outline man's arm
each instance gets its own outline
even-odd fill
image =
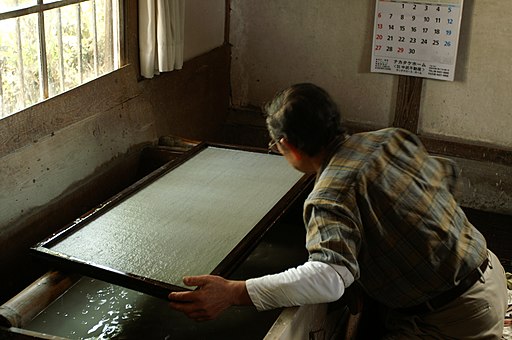
[[[246,281],[246,287],[251,300],[259,311],[277,308],[336,301],[344,294],[345,287],[353,282],[353,278],[349,271],[344,267],[325,263],[317,261],[309,261],[304,264],[295,268],[290,269],[278,274],[269,275],[254,279],[250,279]]]
[[[344,293],[344,288],[352,283],[353,279],[350,273],[345,267],[332,265],[315,261],[310,261],[298,267],[290,269],[281,273],[243,281],[237,281],[227,280],[217,276],[208,275],[184,278],[184,284],[192,286],[198,286],[197,290],[189,292],[174,292],[169,294],[171,308],[183,312],[189,317],[198,321],[214,319],[223,311],[233,305],[255,305],[258,310],[263,310],[281,307],[336,301]]]

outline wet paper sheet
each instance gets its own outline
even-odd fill
[[[222,265],[226,260],[254,230],[256,226],[273,221],[268,215],[277,208],[283,210],[277,204],[288,194],[304,180],[304,175],[290,167],[282,156],[218,147],[208,146],[189,159],[143,187],[97,217],[88,219],[74,230],[69,231],[49,242],[43,242],[33,249],[48,258],[68,264],[79,264],[76,269],[105,280],[151,293],[151,285],[173,290],[186,289],[181,280],[185,275],[222,274],[225,269]]]

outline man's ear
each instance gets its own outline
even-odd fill
[[[300,161],[302,158],[302,154],[300,150],[298,149],[285,138],[282,138],[282,140],[280,142],[292,155],[297,161]]]

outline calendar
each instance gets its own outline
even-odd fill
[[[450,81],[454,81],[454,76],[460,27],[462,15],[463,0],[427,1],[418,0],[414,1],[394,0],[376,0],[371,71],[376,72],[395,74],[429,78]]]

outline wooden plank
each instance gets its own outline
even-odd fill
[[[0,158],[26,145],[36,143],[44,137],[50,137],[57,131],[86,119],[93,119],[95,115],[107,112],[140,95],[142,91],[132,82],[136,77],[133,66],[127,66],[66,92],[47,101],[42,102],[2,119],[0,126]]]
[[[321,330],[321,334],[318,334],[318,339],[327,338],[322,328],[324,326],[323,323],[327,313],[328,305],[326,304],[311,304],[305,306],[285,308],[265,337],[264,340],[296,340],[317,339],[312,335],[317,331]]]

